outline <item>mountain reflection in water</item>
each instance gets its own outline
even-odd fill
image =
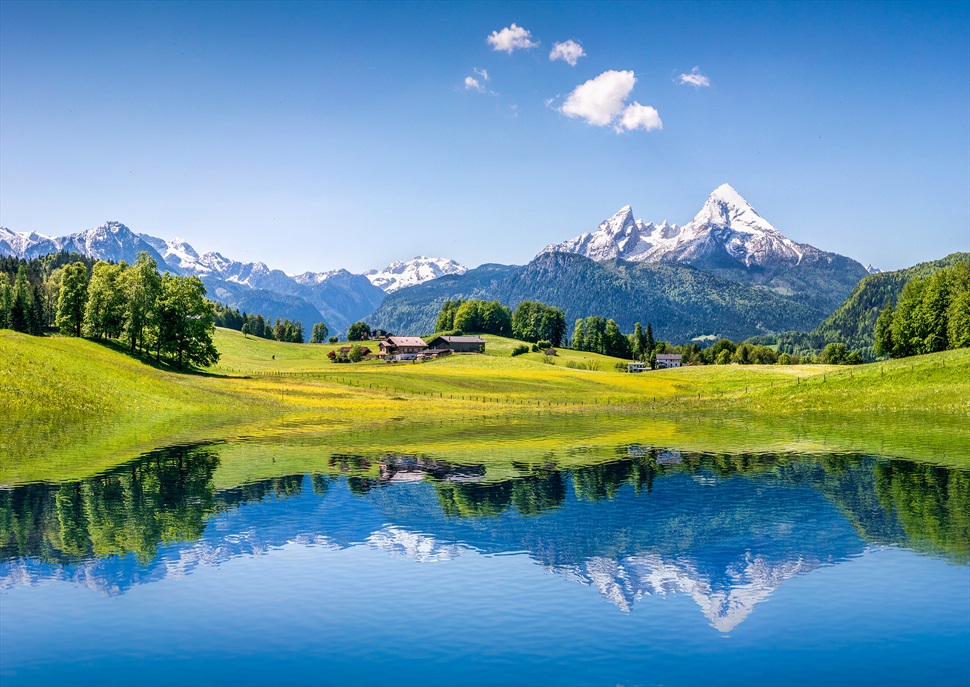
[[[260,554],[292,542],[343,548],[365,545],[419,561],[443,561],[471,550],[486,554],[522,552],[551,572],[595,588],[620,609],[629,612],[644,595],[686,594],[695,601],[715,629],[728,633],[779,586],[793,576],[849,559],[876,544],[904,547],[964,565],[970,563],[970,472],[904,461],[843,456],[709,455],[633,446],[619,447],[617,459],[578,467],[512,465],[514,476],[496,479],[481,465],[455,465],[425,457],[333,455],[326,472],[285,476],[222,490],[214,488],[220,446],[168,448],[91,479],[59,484],[35,484],[0,490],[0,588],[34,584],[44,580],[67,580],[112,594],[123,593],[134,585],[187,574],[200,565],[214,566],[230,559]]]

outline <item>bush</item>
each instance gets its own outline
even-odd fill
[[[536,343],[536,347],[540,350],[545,350],[551,348],[552,346],[551,342],[547,340],[541,340]]]
[[[510,355],[514,357],[529,352],[529,346],[525,344],[517,345],[512,351]]]
[[[328,341],[330,344],[334,344],[338,343],[339,340],[337,336],[333,336],[329,337]]]

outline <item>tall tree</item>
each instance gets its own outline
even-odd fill
[[[359,341],[368,339],[370,336],[370,328],[368,324],[362,321],[351,324],[348,329],[347,336],[347,341]]]
[[[100,339],[105,337],[116,338],[122,334],[125,318],[125,295],[121,285],[121,277],[126,267],[124,263],[114,264],[100,261],[94,265],[89,285],[84,324],[84,330],[87,335]]]
[[[12,307],[13,297],[11,285],[6,273],[0,272],[0,329],[10,328],[10,316]]]
[[[11,328],[19,332],[28,332],[30,323],[31,295],[24,264],[20,263],[12,291],[9,319]]]
[[[207,366],[218,361],[219,355],[212,341],[214,330],[214,305],[205,298],[206,288],[198,277],[180,277],[166,273],[162,278],[161,292],[157,308],[157,322],[160,350],[170,356],[180,369],[187,364]]]
[[[61,276],[61,283],[58,300],[56,322],[62,334],[81,337],[87,300],[88,278],[87,270],[83,262],[75,262],[64,267]]]
[[[135,263],[124,272],[121,286],[124,294],[125,304],[124,331],[131,350],[144,349],[146,332],[151,321],[161,292],[162,278],[159,273],[156,261],[145,252],[139,252]]]
[[[47,319],[45,312],[44,296],[39,285],[35,283],[30,286],[31,295],[28,319],[28,333],[35,336],[42,336],[45,330]]]
[[[654,350],[656,343],[654,337],[651,323],[648,323],[646,330],[645,337],[645,354],[648,355]]]
[[[881,355],[892,356],[894,352],[893,335],[893,323],[894,313],[891,304],[887,304],[880,313],[875,326],[874,349],[877,355]]]
[[[310,343],[320,344],[325,343],[329,335],[329,331],[325,323],[319,322],[313,325]]]

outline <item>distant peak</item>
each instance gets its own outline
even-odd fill
[[[633,212],[632,210],[632,206],[628,204],[619,209],[612,217],[632,216]]]
[[[716,188],[709,197],[708,201],[714,201],[721,202],[733,207],[744,207],[751,208],[750,204],[730,185],[726,183]]]

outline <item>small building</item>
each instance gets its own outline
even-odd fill
[[[649,368],[648,364],[643,362],[638,361],[634,361],[627,364],[628,368],[628,372],[633,373],[639,373],[647,371]]]
[[[380,356],[390,360],[410,360],[414,359],[429,346],[419,337],[404,337],[394,336],[380,341]]]
[[[682,366],[682,354],[656,354],[657,369],[674,368],[678,368]]]
[[[339,353],[347,355],[351,352],[353,346],[343,346],[338,349]],[[372,351],[366,346],[361,346],[361,352],[363,356],[369,355]]]
[[[543,351],[544,355],[549,356],[557,356],[558,354],[555,348],[548,348]]]
[[[454,352],[450,349],[433,349],[429,348],[417,355],[418,361],[431,360],[450,355]]]
[[[449,349],[456,353],[475,353],[484,352],[486,342],[483,338],[476,336],[438,336],[428,343],[430,349]]]

